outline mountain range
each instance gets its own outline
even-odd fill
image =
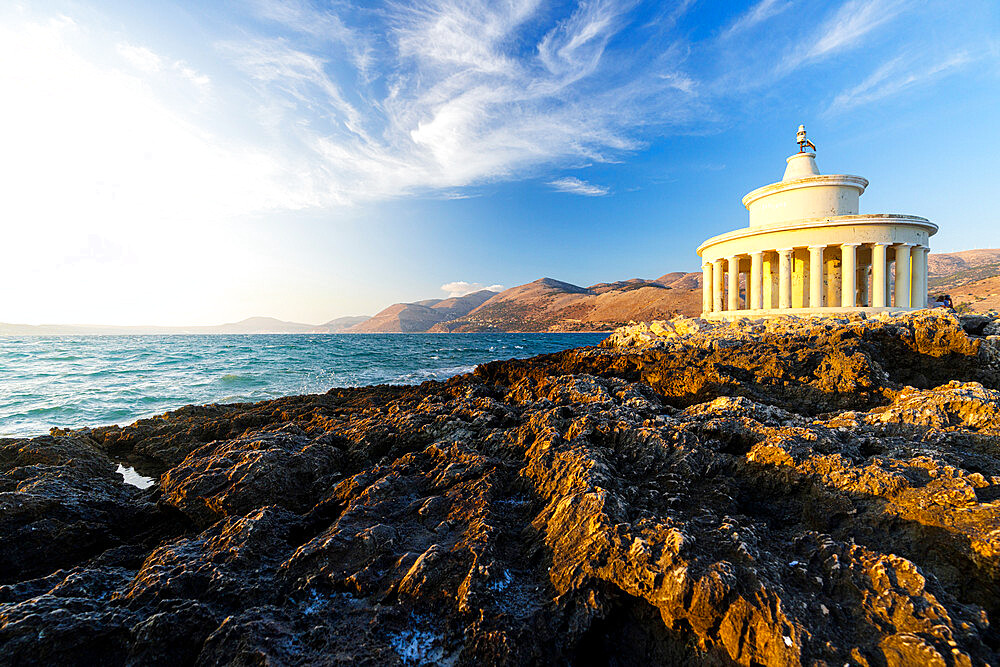
[[[583,287],[546,277],[499,292],[484,290],[457,297],[396,303],[372,316],[340,317],[319,325],[284,321],[269,317],[253,317],[237,322],[211,326],[166,327],[160,326],[66,325],[49,324],[33,325],[0,323],[0,335],[177,334],[358,333],[391,333],[607,331],[629,322],[669,318],[678,314],[696,317],[701,309],[701,273],[673,272],[650,280],[637,278]],[[929,254],[929,290],[933,294],[951,294],[954,305],[974,311],[1000,310],[1000,249],[976,249],[952,253]]]
[[[467,295],[445,299],[432,299],[409,303],[396,303],[368,319],[344,330],[348,333],[402,333],[425,332],[439,323],[455,320],[466,315],[497,295],[497,293],[487,290],[481,290]]]
[[[929,275],[928,286],[931,294],[949,294],[955,306],[977,312],[986,312],[992,310],[1000,310],[1000,249],[977,249],[945,254],[928,254]]]
[[[48,324],[36,325],[0,323],[0,335],[130,335],[219,334],[274,334],[303,333],[339,333],[354,325],[369,319],[367,316],[337,318],[321,325],[315,325],[284,321],[270,317],[251,317],[238,322],[209,326],[159,326],[73,325]]]
[[[460,298],[476,297],[451,310],[451,317],[435,320],[440,314],[424,312],[436,300],[394,304],[364,323],[345,329],[345,333],[427,331],[433,333],[515,331],[538,332],[611,330],[629,322],[668,318],[676,315],[697,316],[701,310],[701,273],[673,272],[651,280],[638,278],[583,287],[550,278],[544,278],[497,293],[480,292]],[[929,254],[929,286],[932,293],[950,293],[955,304],[976,312],[1000,308],[1000,249],[977,249],[951,253]],[[458,314],[462,307],[473,305],[465,314]]]
[[[695,314],[701,306],[700,274],[672,273],[653,280],[635,279],[582,287],[549,278],[544,278],[499,293],[463,317],[435,325],[430,332],[527,331],[533,332],[556,331],[594,331],[611,330],[632,320],[665,319],[677,314]]]

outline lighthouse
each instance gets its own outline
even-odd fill
[[[749,226],[708,239],[696,249],[703,262],[703,317],[717,319],[793,314],[902,311],[926,307],[929,239],[939,228],[927,219],[913,215],[860,213],[859,200],[869,183],[863,176],[820,173],[816,160],[816,148],[801,124],[796,135],[799,151],[787,158],[782,180],[750,191],[741,201],[749,213]]]

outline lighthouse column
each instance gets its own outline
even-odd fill
[[[731,256],[727,258],[728,272],[728,291],[727,310],[734,311],[739,309],[739,260],[738,256]]]
[[[713,263],[712,277],[713,281],[713,295],[712,308],[713,312],[723,311],[723,294],[724,290],[723,277],[724,272],[723,267],[724,260],[720,259],[715,259]]]
[[[707,314],[712,311],[712,289],[713,285],[712,276],[712,263],[707,261],[702,264],[703,274],[702,280],[703,294],[703,313]]]
[[[749,301],[748,308],[753,309],[761,309],[763,306],[763,297],[762,293],[763,283],[763,251],[750,252],[751,264],[748,288]]]
[[[912,274],[911,297],[911,307],[916,308],[926,308],[927,286],[927,257],[929,249],[925,246],[914,246],[912,253]]]
[[[779,309],[787,309],[791,308],[792,296],[791,263],[793,248],[783,248],[777,250],[779,257]]]
[[[911,269],[910,262],[910,244],[901,243],[895,245],[896,256],[895,263],[895,300],[894,305],[898,308],[910,308]]]
[[[846,243],[841,245],[841,285],[842,289],[841,298],[841,307],[853,308],[856,304],[857,295],[856,284],[857,275],[856,272],[856,249],[859,243]]]
[[[816,308],[823,306],[823,285],[824,281],[823,262],[823,254],[825,249],[825,245],[809,245],[810,263],[809,307]]]
[[[856,272],[860,296],[859,301],[861,306],[865,307],[870,305],[869,274],[869,269],[867,265],[862,265],[857,268]]]
[[[872,247],[872,307],[883,307],[887,306],[886,273],[887,266],[886,255],[887,244],[881,243],[875,243]]]

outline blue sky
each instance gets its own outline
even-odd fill
[[[990,1],[945,2],[892,0],[716,2],[437,0],[425,2],[308,2],[304,0],[142,3],[108,1],[16,3],[0,8],[0,124],[4,129],[0,200],[6,275],[0,322],[208,324],[260,315],[317,323],[342,315],[371,314],[392,302],[446,296],[479,286],[514,286],[545,275],[583,285],[699,268],[694,249],[704,238],[747,224],[742,194],[780,178],[798,123],[807,124],[823,172],[860,174],[871,180],[861,211],[922,214],[940,224],[933,251],[1000,246],[1000,222],[994,197],[1000,183],[994,155],[1000,134],[1000,5]]]

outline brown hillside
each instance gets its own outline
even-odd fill
[[[334,319],[329,321],[314,328],[313,333],[341,333],[354,326],[369,320],[370,316],[348,316]]]
[[[603,283],[586,288],[546,278],[501,292],[463,318],[435,325],[430,331],[439,332],[513,331],[554,331],[609,330],[633,320],[664,318],[678,314],[695,315],[700,311],[701,299],[700,289],[677,289],[665,286],[658,282],[635,279],[613,283]]]
[[[455,299],[433,299],[406,304],[395,304],[364,323],[352,327],[348,332],[394,332],[565,331],[610,330],[629,322],[668,318],[677,314],[697,316],[701,309],[701,272],[671,272],[652,280],[634,278],[582,287],[550,278],[545,278],[498,293],[482,292]],[[977,249],[959,252],[931,254],[928,259],[930,273],[929,290],[932,295],[949,293],[956,305],[965,304],[977,312],[1000,308],[1000,249]]]
[[[932,254],[928,255],[929,280],[929,289],[932,294],[941,293],[951,293],[962,287],[978,301],[980,297],[989,296],[982,289],[990,289],[988,284],[973,287],[978,283],[1000,274],[1000,249],[977,249],[952,253]],[[951,294],[955,303],[959,303],[955,294]]]
[[[929,273],[931,277],[950,275],[960,271],[988,265],[995,265],[1000,263],[1000,249],[973,249],[951,253],[930,253],[928,259]]]
[[[437,323],[466,315],[497,293],[486,290],[444,300],[431,299],[413,303],[397,303],[385,309],[366,321],[346,329],[344,333],[412,333],[425,332]]]
[[[700,289],[702,284],[702,273],[689,273],[673,272],[660,277],[655,282],[665,285],[674,289]]]
[[[647,286],[661,287],[662,285],[656,282],[637,278],[627,280],[614,282],[610,283],[600,283],[587,288],[591,293],[600,294],[613,291],[624,291],[635,290]]]
[[[664,285],[670,285],[674,282],[688,275],[690,275],[683,272],[672,272],[664,275],[656,279],[655,281]]]
[[[969,284],[947,290],[955,306],[967,305],[972,311],[983,312],[994,310],[1000,310],[1000,275],[995,275]]]
[[[441,319],[432,308],[413,303],[397,303],[381,311],[370,319],[364,322],[346,329],[344,333],[407,333],[424,331]]]

